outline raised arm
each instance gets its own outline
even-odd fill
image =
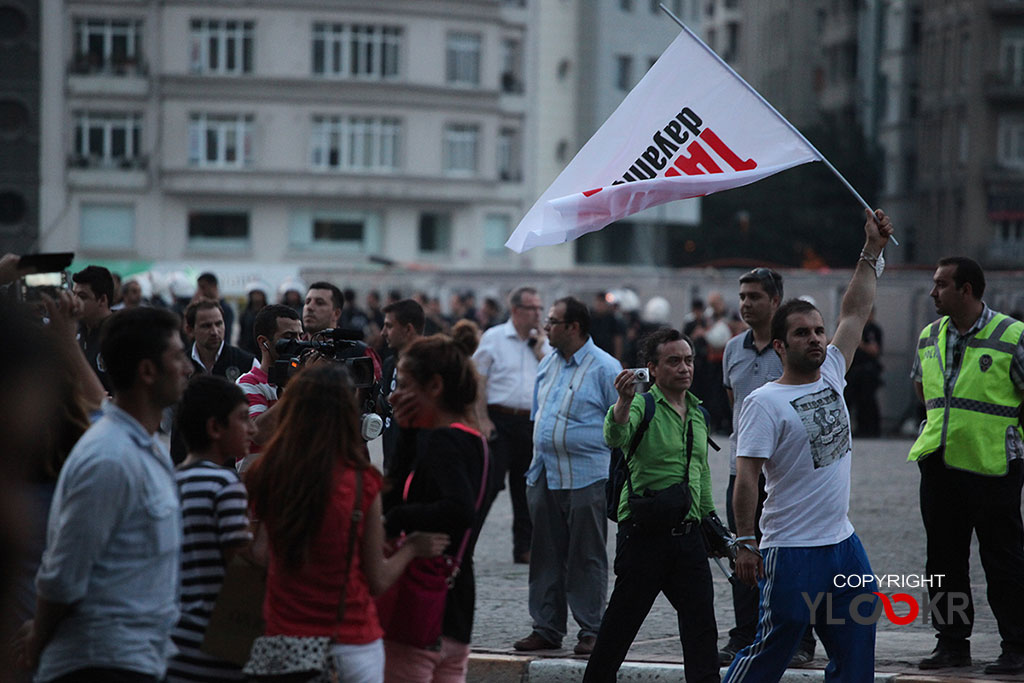
[[[843,297],[837,329],[831,343],[843,353],[848,371],[861,338],[864,326],[869,318],[875,297],[877,276],[875,269],[875,265],[893,232],[891,221],[883,211],[877,209],[874,214],[865,208],[865,245],[857,262],[853,276]]]

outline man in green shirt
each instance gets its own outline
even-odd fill
[[[664,328],[651,333],[640,343],[653,383],[651,390],[656,409],[645,435],[628,463],[634,495],[649,495],[680,483],[689,490],[690,508],[665,524],[642,523],[629,502],[629,486],[623,486],[618,512],[618,527],[614,568],[616,580],[584,678],[584,683],[613,680],[656,596],[662,591],[677,611],[687,683],[719,682],[717,628],[713,605],[712,578],[699,528],[700,518],[714,511],[707,453],[708,429],[696,397],[688,392],[693,379],[694,357],[692,341],[677,330]],[[636,393],[636,380],[633,370],[625,370],[614,379],[618,398],[605,417],[604,434],[608,445],[626,450],[643,418],[645,399]]]

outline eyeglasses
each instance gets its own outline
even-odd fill
[[[740,278],[740,282],[751,281],[766,282],[770,283],[775,294],[781,297],[783,288],[781,275],[769,268],[763,267],[759,267],[748,272]]]
[[[567,324],[566,320],[560,320],[551,318],[547,318],[544,322],[544,326],[548,327],[560,324]]]

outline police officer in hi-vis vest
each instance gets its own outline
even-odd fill
[[[950,257],[939,260],[930,294],[941,318],[921,330],[912,376],[918,397],[925,403],[927,419],[907,458],[918,463],[921,472],[920,505],[927,538],[926,573],[944,577],[929,587],[938,642],[933,654],[920,662],[920,669],[970,666],[970,642],[974,613],[969,572],[971,532],[976,532],[988,586],[988,598],[1001,635],[1002,655],[984,669],[987,674],[1015,674],[1024,671],[1024,527],[1021,515],[1021,492],[1024,475],[1021,408],[1024,391],[1024,323],[990,309],[981,299],[986,284],[981,266],[967,257]],[[963,608],[961,595],[966,595],[969,603]]]

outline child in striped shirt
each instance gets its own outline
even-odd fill
[[[212,657],[200,651],[207,625],[223,581],[226,567],[233,555],[248,546],[252,539],[248,521],[246,490],[232,467],[236,459],[244,456],[255,428],[248,416],[248,402],[240,387],[220,377],[203,374],[192,379],[183,396],[178,411],[178,425],[188,447],[188,457],[177,469],[176,478],[180,493],[184,527],[181,560],[181,617],[171,636],[179,652],[169,660],[166,680],[170,683],[181,681],[245,680],[238,666]]]

